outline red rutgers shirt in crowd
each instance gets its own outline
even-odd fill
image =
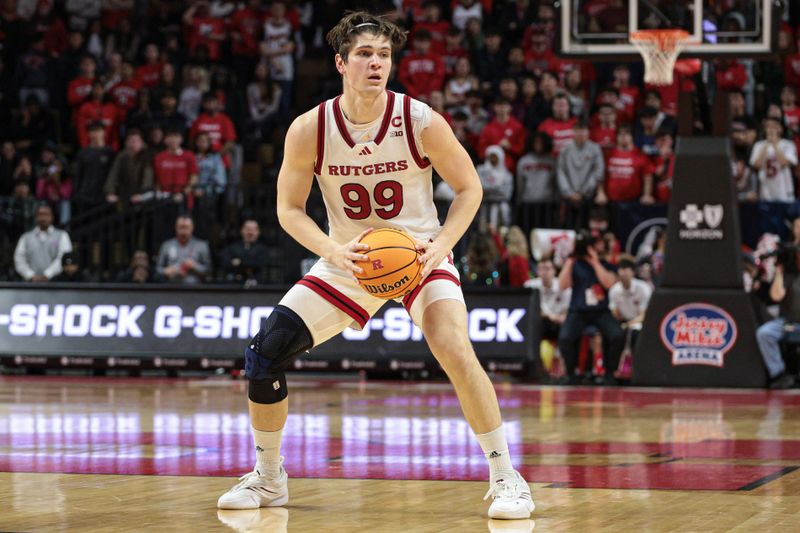
[[[607,174],[605,187],[608,200],[616,202],[636,201],[642,196],[645,176],[652,174],[652,165],[649,159],[640,152],[638,148],[633,147],[627,150],[623,149],[618,146],[609,153],[606,163]]]
[[[171,193],[183,193],[192,180],[192,176],[197,175],[198,169],[195,156],[192,152],[179,149],[174,151],[166,150],[156,155],[154,159],[153,169],[156,180],[156,186],[158,190]]]

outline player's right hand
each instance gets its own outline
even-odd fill
[[[361,239],[373,230],[373,228],[369,228],[347,243],[337,246],[326,259],[333,264],[349,273],[356,274],[363,274],[363,269],[355,264],[356,261],[366,261],[370,258],[361,252],[369,250],[369,245],[360,243]]]

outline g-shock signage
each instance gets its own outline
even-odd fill
[[[722,240],[724,237],[724,231],[719,227],[722,222],[724,214],[724,207],[720,204],[704,204],[701,209],[697,204],[687,204],[680,212],[679,218],[681,225],[679,231],[679,237],[683,240]]]
[[[735,321],[725,310],[713,305],[702,303],[690,303],[673,309],[663,320],[660,328],[662,341],[672,355],[672,365],[700,364],[722,368],[724,364],[724,356],[735,344],[738,332]]]

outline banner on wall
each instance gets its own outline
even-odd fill
[[[106,367],[136,366],[138,358],[156,358],[155,367],[195,367],[204,360],[208,368],[226,367],[218,361],[240,359],[246,342],[255,335],[285,291],[272,289],[242,290],[205,287],[188,290],[153,287],[138,289],[83,286],[78,291],[72,286],[27,287],[23,285],[9,285],[0,292],[0,354],[18,358],[13,362],[35,364],[37,358],[59,357],[69,366],[89,365],[89,358],[107,358]],[[390,301],[360,331],[351,329],[313,349],[307,357],[298,360],[296,369],[315,367],[353,370],[385,367],[401,371],[409,358],[429,358],[430,354],[419,328],[414,325],[405,309]],[[467,292],[465,294],[468,310],[468,332],[479,358],[491,358],[495,365],[516,361],[522,363],[532,359],[538,342],[538,293],[521,290]]]

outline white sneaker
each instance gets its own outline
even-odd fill
[[[489,517],[495,519],[528,519],[535,508],[530,489],[527,483],[517,471],[513,471],[513,478],[509,475],[502,479],[498,479],[490,488],[484,497],[484,501],[492,495],[493,499],[488,512]]]
[[[218,509],[257,509],[261,507],[275,507],[285,505],[288,501],[289,496],[288,487],[288,475],[281,464],[279,476],[275,479],[260,475],[256,469],[240,478],[240,482],[218,499]]]

